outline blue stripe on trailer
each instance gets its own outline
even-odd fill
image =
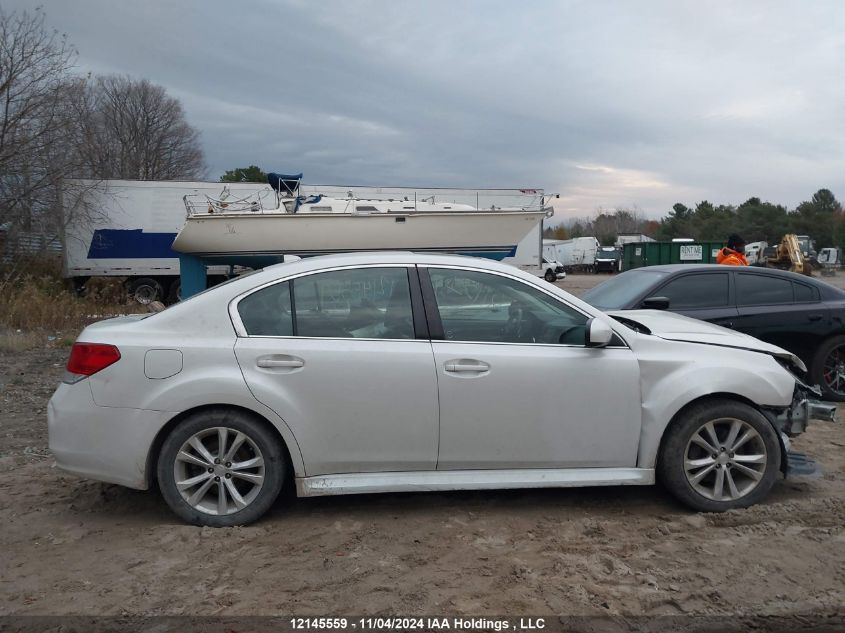
[[[92,238],[88,253],[88,259],[109,259],[132,258],[146,259],[167,258],[179,258],[179,253],[173,251],[171,247],[177,233],[160,233],[146,232],[142,229],[96,229]]]

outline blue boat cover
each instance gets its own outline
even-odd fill
[[[273,189],[280,193],[292,195],[296,193],[303,175],[302,173],[294,175],[289,175],[270,172],[267,175],[268,182]]]
[[[302,204],[315,204],[319,203],[322,199],[322,194],[309,196],[296,196],[295,200],[294,213],[296,213]]]

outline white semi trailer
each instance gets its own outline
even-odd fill
[[[582,271],[595,271],[596,255],[600,247],[599,241],[594,237],[580,237],[567,240],[556,241],[555,244],[557,259],[567,272]]]
[[[65,276],[73,279],[76,287],[81,290],[90,277],[103,276],[126,277],[129,294],[142,303],[158,300],[175,301],[180,297],[179,254],[171,250],[173,240],[185,221],[186,212],[183,197],[187,194],[206,194],[213,197],[220,195],[224,184],[216,182],[107,180],[101,181],[71,180],[65,183],[63,201],[66,221],[63,269]],[[227,183],[234,198],[239,191],[246,195],[262,187],[260,183]],[[208,266],[209,279],[212,283],[220,280],[230,272],[229,266]]]
[[[547,244],[547,240],[541,240],[541,223],[535,226],[518,244],[515,254],[502,260],[502,262],[512,265],[543,278],[549,283],[566,278],[566,273],[562,266],[556,259],[556,253],[554,247]]]
[[[635,233],[620,233],[617,237],[614,246],[621,249],[626,243],[631,243],[654,242],[654,239],[643,234]]]

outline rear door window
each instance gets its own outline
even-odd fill
[[[700,274],[686,274],[670,281],[661,288],[655,291],[653,295],[667,297],[670,301],[670,309],[685,309],[723,307],[728,305],[729,295],[729,284],[728,273],[702,273]]]
[[[737,302],[739,306],[786,304],[794,302],[793,285],[790,280],[767,275],[747,274],[737,274],[737,286],[736,290]]]
[[[408,273],[406,267],[382,268],[372,268],[355,269],[324,272],[296,278],[293,284],[293,291],[297,332],[297,336],[312,337],[396,339],[413,339],[414,333]]]

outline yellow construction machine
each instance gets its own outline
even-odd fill
[[[796,234],[786,234],[776,248],[776,254],[767,258],[767,266],[787,270],[798,273],[808,275],[812,275],[812,266],[807,257],[805,257]]]

